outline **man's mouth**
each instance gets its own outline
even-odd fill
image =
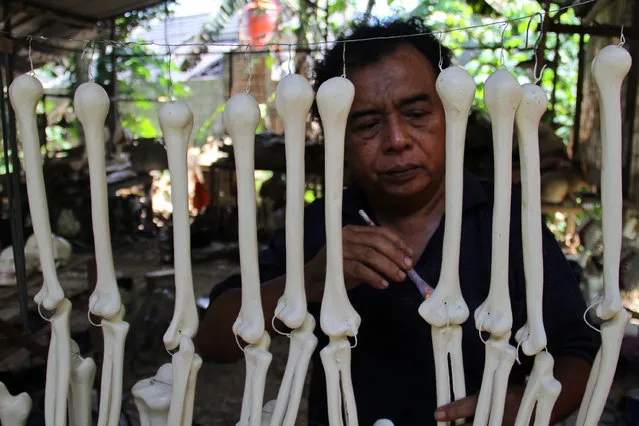
[[[402,183],[409,180],[413,179],[418,172],[422,168],[415,165],[404,165],[402,166],[396,166],[381,173],[380,176],[382,179],[393,183]]]

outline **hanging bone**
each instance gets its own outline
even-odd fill
[[[68,397],[68,408],[69,426],[83,426],[92,424],[92,392],[94,380],[96,372],[96,365],[92,358],[84,358],[80,355],[80,351],[76,342],[71,339],[71,370],[70,385]]]
[[[172,357],[172,395],[168,418],[168,426],[178,426],[191,423],[196,379],[202,360],[195,352],[192,340],[198,329],[198,319],[193,286],[190,251],[190,231],[188,205],[187,148],[193,126],[193,113],[184,102],[177,101],[163,105],[158,114],[166,148],[171,178],[171,199],[173,207],[173,219],[175,286],[175,302],[172,320],[163,338],[165,347],[169,350],[180,348]]]
[[[260,120],[260,109],[255,99],[246,94],[239,94],[230,98],[224,111],[223,117],[225,127],[230,135],[233,143],[237,178],[238,210],[243,213],[239,224],[240,268],[242,280],[242,298],[240,312],[233,326],[233,332],[250,345],[244,348],[246,367],[246,379],[240,420],[239,424],[243,426],[259,426],[261,422],[262,405],[266,374],[272,358],[269,352],[270,338],[264,327],[264,320],[261,302],[258,262],[256,212],[254,174],[254,136]]]
[[[342,425],[342,409],[346,410],[346,425],[357,425],[357,413],[350,372],[350,343],[346,336],[356,337],[361,319],[350,303],[346,291],[343,269],[342,230],[343,161],[346,123],[354,96],[354,85],[344,77],[335,77],[324,82],[317,91],[316,100],[324,131],[325,141],[326,247],[326,276],[320,314],[320,324],[323,331],[329,338],[329,344],[319,352],[325,371],[327,388],[329,421],[331,425]],[[339,395],[344,394],[344,407]]]
[[[32,76],[24,75],[15,79],[9,89],[10,100],[15,111],[22,143],[27,183],[27,191],[35,238],[39,241],[38,247],[44,280],[42,289],[34,297],[35,303],[55,312],[51,318],[51,335],[48,355],[45,392],[45,421],[48,426],[62,426],[66,423],[67,398],[71,373],[70,368],[70,354],[71,342],[69,324],[69,316],[72,304],[66,298],[58,280],[55,264],[47,201],[43,176],[39,134],[37,128],[36,107],[43,94],[42,84]]]
[[[486,353],[484,371],[477,406],[476,415],[473,424],[479,426],[487,424],[500,425],[502,420],[509,374],[516,357],[516,349],[509,344],[512,324],[512,316],[508,282],[509,262],[508,258],[509,242],[513,128],[516,110],[522,98],[522,89],[514,76],[506,70],[498,70],[486,80],[484,93],[486,106],[492,121],[492,130],[495,160],[495,200],[493,210],[491,276],[489,292],[487,298],[474,312],[475,324],[480,333],[487,330],[491,335],[486,344]]]
[[[459,279],[459,262],[462,216],[463,180],[463,155],[446,155],[446,163],[445,222],[443,256],[439,282],[431,296],[420,305],[419,313],[431,326],[436,376],[437,396],[437,405],[441,406],[466,396],[463,362],[463,355],[461,350],[462,332],[460,325],[466,321],[469,315],[469,309],[462,296]],[[450,153],[455,152],[463,152],[468,116],[473,103],[476,86],[474,80],[466,70],[460,67],[449,67],[440,73],[436,81],[436,89],[442,101],[446,120],[446,151]],[[453,386],[453,394],[451,399],[451,375]]]
[[[115,275],[110,237],[108,207],[104,139],[104,125],[109,107],[110,101],[105,89],[92,81],[81,85],[75,90],[74,105],[78,119],[84,129],[89,166],[92,216],[97,274],[95,289],[89,298],[89,310],[91,314],[103,318],[101,322],[104,340],[104,357],[102,367],[98,426],[116,426],[119,422],[122,397],[122,382],[124,347],[130,324],[123,321],[124,312]]]
[[[535,356],[533,368],[528,379],[515,422],[515,426],[529,426],[534,413],[535,423],[549,425],[553,407],[561,389],[561,385],[553,376],[554,359],[548,352],[542,351]]]
[[[525,354],[531,356],[536,354],[546,346],[547,340],[543,322],[542,302],[543,292],[543,263],[540,185],[540,168],[538,130],[540,120],[547,108],[548,103],[546,94],[543,89],[535,84],[522,85],[522,99],[516,111],[516,123],[519,146],[521,169],[522,201],[521,199],[524,269],[526,290],[527,322],[516,334],[516,340],[520,343]]]
[[[619,269],[623,219],[621,184],[621,108],[620,97],[621,85],[631,66],[632,60],[630,54],[620,45],[609,45],[600,50],[592,63],[592,72],[599,96],[602,136],[601,202],[602,206],[604,256],[604,294],[596,309],[597,316],[605,321],[601,326],[601,334],[602,344],[591,370],[577,420],[577,425],[595,425],[599,420],[615,374],[621,344],[626,326],[630,316],[622,306],[619,287]]]
[[[287,176],[286,215],[286,278],[284,295],[279,299],[274,316],[294,331],[290,334],[290,348],[285,371],[270,423],[271,426],[291,425],[295,423],[307,371],[311,356],[317,344],[317,339],[314,334],[315,320],[307,311],[304,281],[303,218],[305,179],[305,159],[304,155],[306,119],[311,107],[314,95],[310,83],[302,76],[292,74],[285,77],[277,86],[275,99],[277,112],[284,122]]]
[[[603,47],[592,62],[592,72],[599,97],[602,141],[601,196],[604,247],[603,251],[604,275],[604,297],[602,302],[597,305],[596,312],[597,316],[603,320],[607,320],[613,317],[621,308],[621,301],[619,289],[619,271],[622,235],[623,216],[622,211],[622,178],[621,174],[622,154],[622,132],[620,95],[621,85],[632,64],[632,58],[625,48],[615,45]]]

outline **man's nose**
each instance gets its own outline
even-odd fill
[[[409,134],[407,123],[399,116],[392,116],[388,118],[387,135],[385,139],[385,149],[389,151],[402,151],[408,148],[413,144]]]

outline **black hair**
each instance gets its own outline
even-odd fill
[[[322,83],[331,78],[342,75],[344,67],[343,57],[345,56],[346,74],[351,70],[356,69],[373,64],[394,53],[398,47],[408,44],[416,48],[430,63],[436,76],[439,75],[440,70],[438,65],[441,57],[442,68],[449,67],[451,60],[451,51],[443,46],[427,25],[418,17],[411,17],[407,19],[397,18],[382,21],[378,20],[359,22],[355,22],[348,31],[348,35],[342,34],[331,49],[326,52],[323,60],[316,63],[314,70],[314,87],[315,93]],[[360,39],[367,39],[364,41],[352,42]],[[344,55],[344,43],[346,43],[346,50]]]

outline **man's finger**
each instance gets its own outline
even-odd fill
[[[362,263],[361,262],[345,259],[344,262],[344,272],[347,288],[350,288],[351,281],[358,283],[365,283],[377,289],[385,289],[389,285],[387,281],[374,271]]]
[[[435,412],[435,419],[440,422],[447,421],[452,421],[463,418],[468,418],[474,416],[477,403],[477,395],[470,395],[472,396],[465,397],[438,408]]]

